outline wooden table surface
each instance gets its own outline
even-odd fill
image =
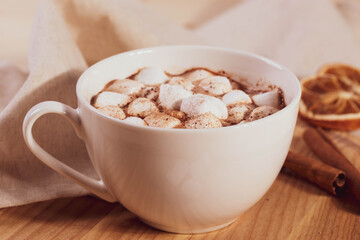
[[[59,199],[22,206],[0,209],[0,240],[11,239],[155,239],[320,239],[360,239],[360,206],[348,196],[337,198],[333,197],[305,181],[284,171],[280,174],[271,188],[259,202],[239,217],[237,221],[224,229],[206,234],[190,235],[181,235],[171,234],[156,230],[144,224],[119,204],[109,203],[90,196],[74,198]],[[1,40],[4,46],[9,46],[0,54],[0,59],[11,60],[21,66],[26,64],[26,51],[29,41],[30,27],[38,0],[26,0],[26,7],[18,8],[18,1],[5,0],[0,2],[6,11],[2,12],[1,19],[5,24],[7,34]],[[185,0],[168,1],[164,0],[140,0],[154,7],[161,12],[166,12],[178,22],[184,25],[194,25],[194,21],[203,20],[242,0],[203,0],[199,1]],[[360,142],[340,133],[334,135],[345,155],[360,169]],[[302,125],[297,128],[292,148],[294,151],[313,156],[301,139]],[[178,14],[178,9],[187,9],[187,14]],[[211,11],[204,5],[217,6]],[[7,32],[14,28],[12,34]],[[203,8],[209,13],[204,14]],[[193,8],[186,8],[189,4]]]
[[[249,210],[240,216],[236,222],[221,230],[205,234],[191,235],[181,235],[166,233],[149,227],[143,223],[119,204],[106,202],[90,196],[74,198],[67,198],[2,209],[0,211],[0,239],[90,239],[201,239],[316,239],[360,239],[360,204],[355,202],[350,196],[346,194],[340,198],[336,198],[286,171],[282,171],[271,188],[263,198]],[[345,155],[360,169],[360,140],[345,133],[335,132],[331,135]],[[307,148],[301,138],[304,124],[300,123],[296,130],[292,150],[313,156]]]

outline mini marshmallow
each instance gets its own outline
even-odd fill
[[[236,104],[238,105],[233,105],[229,107],[228,114],[227,122],[228,122],[232,124],[237,124],[241,122],[244,119],[245,115],[249,110],[247,106],[245,105],[240,105]]]
[[[128,79],[123,79],[125,80],[114,80],[106,89],[106,91],[109,91],[116,92],[128,95],[132,94],[136,94],[140,92],[140,91],[144,86],[144,84],[143,83]]]
[[[213,95],[221,95],[230,92],[232,89],[232,87],[228,78],[221,76],[212,76],[214,77],[209,77],[202,80],[201,81],[199,85],[200,87],[209,93]]]
[[[251,113],[247,120],[248,121],[252,121],[260,119],[266,117],[275,113],[279,110],[278,109],[270,106],[262,106],[255,108]]]
[[[278,89],[274,89],[274,90],[268,92],[262,93],[252,96],[252,98],[255,104],[259,106],[268,106],[276,108],[279,108],[281,104],[280,99],[280,93]]]
[[[169,115],[158,112],[156,112],[147,116],[144,120],[148,125],[152,127],[169,128],[173,128],[181,126],[181,122],[179,119],[169,116]]]
[[[143,119],[136,117],[129,117],[123,120],[123,121],[127,123],[129,123],[135,125],[143,126],[147,126],[147,125]]]
[[[126,116],[124,112],[120,107],[114,106],[106,106],[98,108],[99,111],[109,116],[115,118],[123,120]]]
[[[162,69],[155,67],[145,67],[147,68],[143,68],[135,77],[135,80],[144,84],[149,85],[153,85],[160,84],[166,82],[168,78],[164,71]]]
[[[225,104],[219,99],[215,97],[210,96],[201,94],[196,94],[187,98],[183,99],[180,109],[181,111],[185,113],[189,116],[192,117],[207,113],[209,112],[214,114],[217,118],[222,119],[226,119],[228,116],[227,108]]]
[[[138,98],[129,104],[129,105],[127,109],[127,113],[132,116],[135,116],[143,118],[154,112],[160,111],[159,110],[154,102],[146,98]]]
[[[195,87],[194,86],[190,80],[180,77],[174,77],[169,80],[169,84],[174,85],[179,85],[183,87],[183,88],[187,90],[191,90]]]
[[[226,120],[221,119],[220,122],[222,123],[222,127],[225,127],[233,125],[225,119]]]
[[[197,129],[214,128],[218,128],[222,127],[222,125],[220,121],[214,114],[210,113],[206,113],[192,118],[185,122],[185,128],[190,129]]]
[[[159,87],[151,86],[143,88],[140,94],[141,96],[150,100],[156,101],[159,95]]]
[[[227,105],[236,104],[234,103],[250,104],[252,101],[250,97],[244,92],[241,90],[233,90],[226,94],[222,97],[223,102]]]
[[[104,91],[97,96],[95,104],[95,107],[100,108],[108,106],[117,106],[122,107],[129,103],[131,100],[132,99],[128,96],[124,94],[113,92]]]
[[[171,116],[181,120],[185,120],[186,118],[186,114],[183,112],[176,110],[165,110],[165,114],[167,114]]]
[[[192,82],[200,80],[213,76],[214,75],[210,72],[202,69],[198,69],[200,70],[195,70],[190,72],[184,75],[186,79],[191,81]]]
[[[182,86],[176,85],[164,84],[160,86],[159,101],[160,105],[167,109],[174,110],[179,110],[180,108],[181,103],[183,99],[188,97],[192,95],[192,92],[184,89]]]

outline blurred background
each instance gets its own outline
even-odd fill
[[[28,49],[32,26],[38,4],[42,0],[0,0],[0,62],[6,60],[16,65],[20,68],[25,71],[27,70],[27,55]],[[243,0],[155,0],[133,0],[141,2],[150,8],[168,17],[181,25],[191,28],[195,27],[235,5]]]

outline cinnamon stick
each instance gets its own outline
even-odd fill
[[[289,151],[284,166],[285,167],[303,178],[304,178],[321,188],[334,195],[337,197],[342,190],[345,184],[345,174],[340,170],[332,167],[322,162],[291,151]]]
[[[356,199],[360,202],[360,173],[353,165],[339,150],[323,130],[317,130],[313,128],[308,128],[304,133],[303,137],[306,143],[309,147],[323,162],[341,170],[345,172],[346,176],[347,185],[349,189]]]

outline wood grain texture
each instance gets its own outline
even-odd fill
[[[106,202],[90,196],[54,200],[22,206],[3,209],[0,210],[0,239],[97,239],[168,239],[181,240],[190,239],[194,240],[203,239],[292,239],[360,239],[360,204],[356,202],[347,194],[339,198],[334,197],[305,181],[284,170],[279,175],[272,187],[262,199],[250,209],[239,217],[235,223],[221,230],[205,234],[191,235],[180,235],[167,233],[151,228],[143,223],[119,204]],[[360,168],[360,140],[344,132],[331,132],[331,136],[344,154],[350,159],[356,167]],[[299,120],[291,150],[315,157],[306,146],[301,137],[305,124]]]

